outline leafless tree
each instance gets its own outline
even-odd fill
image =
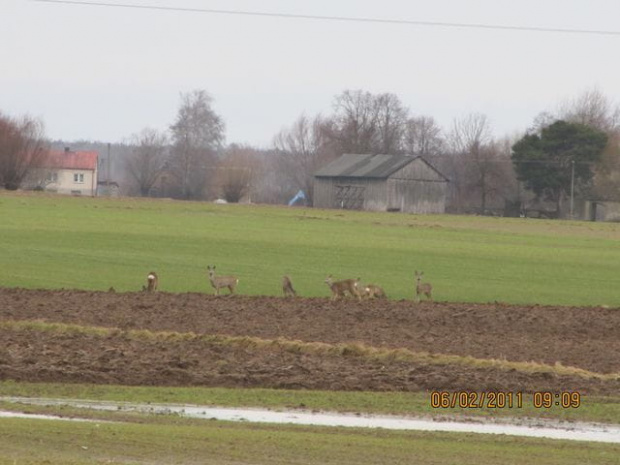
[[[232,144],[226,150],[223,157],[218,166],[218,170],[217,177],[220,190],[225,200],[229,202],[236,203],[242,200],[245,196],[249,196],[254,178],[260,176],[260,161],[254,148]]]
[[[477,202],[479,211],[483,214],[487,213],[490,199],[496,200],[495,207],[499,201],[504,201],[509,194],[505,189],[515,185],[515,177],[510,158],[510,144],[505,141],[497,141],[492,138],[491,126],[485,114],[473,113],[459,119],[455,119],[449,139],[452,159],[451,171],[448,175],[452,182],[457,205],[462,209],[467,204],[469,199],[478,198]]]
[[[212,108],[212,98],[205,90],[196,90],[181,95],[181,102],[176,121],[171,127],[172,135],[172,155],[170,161],[170,168],[179,181],[182,198],[202,198],[210,181],[210,177],[216,164],[216,152],[223,145],[225,125],[220,116],[216,114]]]
[[[491,140],[490,128],[487,117],[482,114],[473,113],[464,117],[454,120],[452,129],[448,137],[450,158],[443,167],[451,181],[450,185],[452,192],[452,202],[458,210],[462,210],[467,203],[467,199],[471,186],[471,170],[467,165],[475,162],[476,159],[480,159],[482,147]]]
[[[314,181],[314,173],[323,165],[336,158],[337,154],[327,135],[325,126],[330,124],[319,115],[311,119],[302,114],[290,128],[285,128],[274,138],[273,143],[278,160],[279,170],[283,176],[283,181],[289,183],[294,190],[304,190],[309,203],[312,205]]]
[[[404,146],[405,154],[420,156],[430,159],[442,153],[445,144],[441,133],[441,129],[435,120],[432,116],[420,116],[409,118],[405,124]]]
[[[608,134],[620,131],[620,105],[616,104],[597,88],[592,88],[584,92],[574,99],[565,101],[560,105],[556,115],[558,119],[590,126],[605,132]]]
[[[42,166],[49,154],[49,145],[44,135],[44,127],[42,121],[26,116],[16,119],[0,114],[0,185],[9,190],[15,190],[19,188],[30,172]]]
[[[347,90],[334,98],[334,113],[324,126],[328,138],[337,145],[339,153],[357,153],[361,154],[374,153],[403,153],[403,140],[408,114],[408,110],[402,103],[396,95],[387,93],[381,94],[374,94],[360,90],[354,91]]]
[[[403,140],[406,128],[408,117],[408,109],[404,107],[400,100],[395,94],[386,93],[376,96],[377,116],[377,130],[375,146],[377,152],[385,154],[398,154],[403,152]]]
[[[125,159],[126,169],[139,190],[141,196],[148,196],[161,173],[168,156],[168,139],[165,133],[149,128],[145,128],[141,132],[130,137],[129,143],[133,148],[131,154]]]
[[[489,204],[498,208],[503,208],[507,201],[514,201],[518,190],[516,183],[516,179],[510,157],[511,153],[510,149],[511,145],[507,140],[493,140],[482,146],[479,151],[470,153],[466,157],[467,187],[473,195],[478,195],[480,212],[486,215]]]
[[[330,137],[339,143],[341,153],[358,153],[363,154],[376,152],[375,140],[377,136],[378,118],[378,110],[377,99],[373,94],[359,90],[355,91],[346,90],[335,98],[334,105],[335,112],[328,133]]]

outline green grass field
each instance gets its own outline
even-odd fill
[[[450,216],[424,216],[294,208],[133,199],[97,199],[0,192],[0,287],[58,288],[129,291],[140,290],[149,271],[158,271],[163,292],[213,292],[207,280],[206,265],[214,263],[221,274],[235,273],[240,279],[238,293],[254,295],[280,295],[280,276],[290,274],[298,291],[305,296],[329,296],[324,279],[329,273],[338,278],[358,277],[382,285],[392,299],[411,299],[414,295],[414,270],[422,270],[435,287],[435,300],[448,301],[620,306],[618,267],[620,260],[620,224]],[[118,422],[72,423],[22,419],[0,420],[0,464],[189,463],[373,464],[378,463],[460,464],[579,464],[583,463],[616,464],[620,453],[619,445],[479,435],[238,424],[142,415],[115,417],[64,408],[25,407],[3,402],[0,409],[56,413],[114,420]],[[322,409],[342,411],[434,415],[455,415],[473,412],[431,411],[427,393],[364,393],[185,388],[166,388],[17,383],[0,381],[0,395],[134,401],[192,403],[208,405]],[[519,411],[476,411],[475,415],[544,417],[573,421],[618,422],[619,399],[586,397],[580,409],[543,411],[529,406]]]
[[[218,273],[239,275],[238,293],[254,295],[279,295],[281,275],[290,274],[298,291],[305,296],[329,296],[324,280],[329,273],[338,278],[356,277],[383,285],[391,299],[411,299],[414,294],[413,270],[424,270],[426,279],[434,284],[436,301],[458,301],[620,306],[618,267],[620,260],[620,224],[454,216],[426,216],[262,206],[230,205],[162,200],[81,198],[15,193],[0,192],[0,285],[8,287],[81,289],[129,291],[140,289],[149,270],[158,271],[161,290],[173,292],[212,292],[206,276],[207,264],[216,264]]]
[[[315,411],[323,411],[398,415],[403,416],[446,417],[462,416],[484,418],[540,418],[570,422],[591,422],[620,424],[620,397],[583,396],[580,408],[534,408],[531,394],[525,394],[522,407],[500,409],[488,408],[465,409],[457,408],[432,408],[429,392],[345,392],[251,388],[239,389],[192,387],[164,387],[42,383],[28,383],[8,381],[0,382],[0,397],[19,397],[69,399],[82,399],[94,401],[112,401],[138,403],[155,403],[188,404],[223,407],[257,407],[277,410],[300,409]],[[59,414],[58,407],[28,406],[0,401],[0,409],[41,413]],[[92,413],[81,411],[79,416],[91,417]],[[68,408],[63,407],[62,412],[67,412]]]
[[[616,464],[620,449],[619,445],[582,442],[558,441],[484,435],[413,432],[391,432],[375,430],[259,425],[238,423],[194,421],[171,418],[145,417],[135,422],[113,423],[75,423],[39,420],[7,419],[0,421],[0,465],[32,465],[36,464],[59,465],[84,465],[110,463],[139,464],[327,464],[389,464],[454,465],[537,464],[541,465]]]

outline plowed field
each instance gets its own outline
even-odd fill
[[[613,394],[620,392],[620,378],[602,379],[574,375],[524,371],[497,367],[444,363],[427,363],[363,357],[352,354],[317,354],[284,350],[278,344],[258,350],[251,345],[217,344],[197,338],[167,340],[163,337],[136,339],[127,336],[129,330],[140,330],[296,340],[307,342],[358,343],[368,346],[520,362],[530,362],[575,367],[601,374],[620,373],[620,309],[524,306],[501,304],[436,303],[416,303],[409,301],[366,301],[263,297],[229,296],[218,297],[202,294],[134,293],[0,289],[0,322],[33,320],[120,329],[103,336],[83,333],[43,331],[0,326],[0,378],[30,381],[51,381],[164,385],[245,386],[359,390],[485,389],[520,390],[579,390],[592,393]]]

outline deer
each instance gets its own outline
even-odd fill
[[[359,290],[359,286],[360,278],[354,279],[349,279],[338,281],[333,281],[332,275],[330,275],[325,279],[325,283],[329,286],[332,293],[331,300],[335,300],[341,297],[345,297],[347,293],[352,297],[356,297],[361,301],[361,294]]]
[[[364,297],[367,299],[377,298],[378,299],[383,299],[387,298],[387,297],[384,291],[380,286],[372,284],[368,284],[363,288],[364,293]]]
[[[147,275],[147,285],[143,286],[143,290],[150,293],[156,291],[158,287],[158,277],[156,273],[152,271]]]
[[[289,276],[285,275],[282,278],[282,288],[284,296],[285,297],[295,297],[297,294],[293,287],[292,282]]]
[[[423,294],[426,296],[429,301],[432,301],[432,285],[429,283],[422,283],[421,281],[424,273],[422,272],[415,271],[416,283],[416,296],[417,302],[420,302],[420,295]]]
[[[208,273],[210,282],[212,286],[215,290],[215,295],[219,295],[219,290],[222,288],[229,288],[230,294],[234,294],[235,288],[240,280],[235,276],[215,276],[215,267],[208,266]]]

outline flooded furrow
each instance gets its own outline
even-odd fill
[[[469,418],[465,421],[452,420],[448,421],[425,418],[378,415],[299,411],[276,411],[261,409],[220,408],[195,405],[163,404],[136,404],[132,403],[38,398],[0,397],[0,401],[43,406],[60,406],[117,412],[136,412],[148,414],[177,415],[188,418],[229,421],[338,427],[375,428],[394,430],[427,431],[509,435],[525,437],[612,443],[620,443],[620,426],[614,425],[583,423],[570,423],[547,420],[538,420],[517,419],[513,423],[484,421]],[[64,418],[47,415],[15,414],[15,412],[0,412],[0,417],[21,415],[28,418],[59,419]]]

